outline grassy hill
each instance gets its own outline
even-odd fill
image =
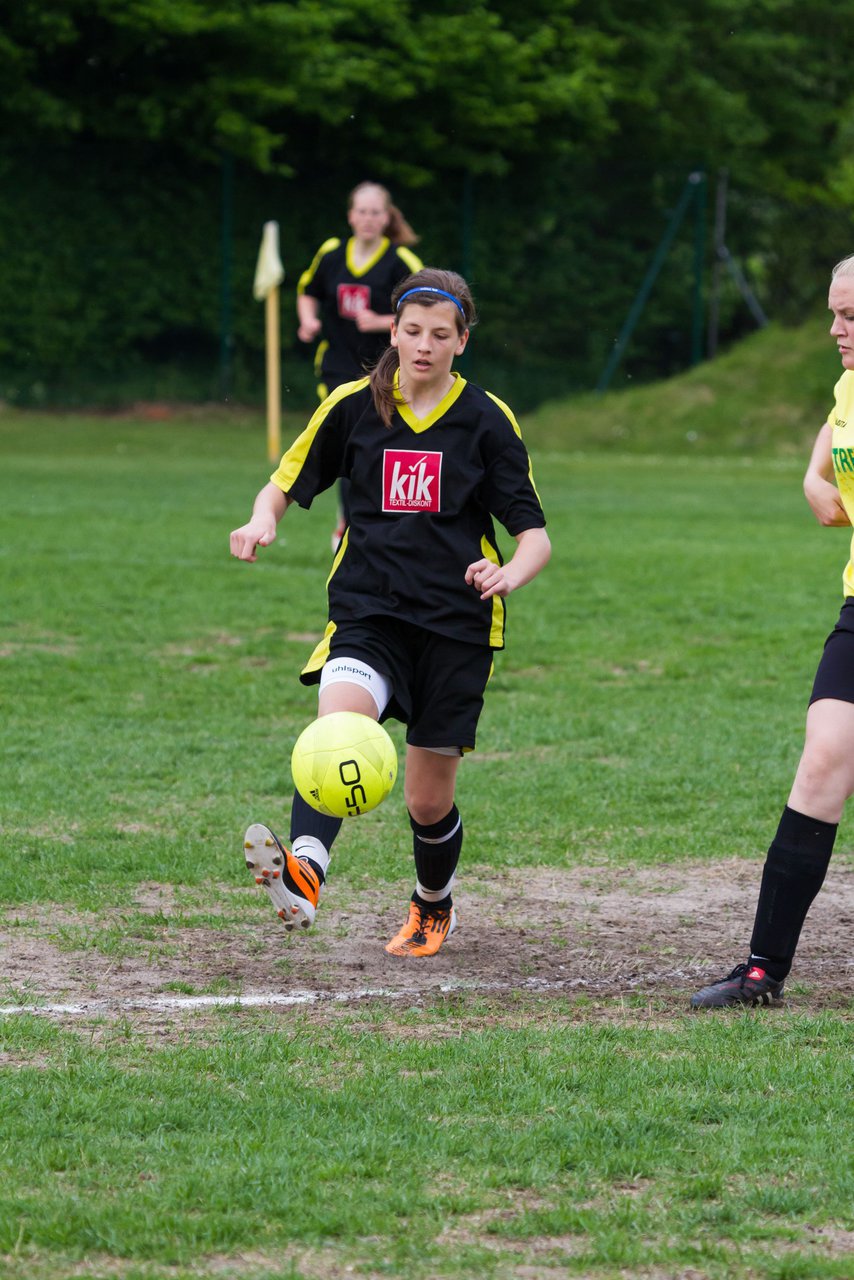
[[[758,452],[788,455],[805,453],[832,404],[832,390],[841,368],[834,342],[828,335],[828,317],[822,314],[797,330],[773,325],[746,338],[728,353],[664,382],[602,394],[593,393],[545,404],[524,418],[524,435],[530,447],[553,450],[597,450],[606,448],[645,453],[750,454]]]

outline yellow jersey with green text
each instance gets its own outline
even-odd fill
[[[848,517],[854,526],[854,372],[845,369],[834,388],[835,402],[828,419],[832,428],[832,458],[835,481]],[[850,557],[843,573],[844,596],[854,596],[854,537],[852,537]]]

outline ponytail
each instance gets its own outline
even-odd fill
[[[395,392],[395,376],[399,368],[399,354],[395,347],[387,347],[370,373],[370,386],[375,410],[386,428],[390,427],[392,417],[398,402]]]
[[[418,242],[419,238],[398,207],[390,203],[388,207],[389,220],[386,229],[386,234],[390,242],[396,246],[411,246]]]

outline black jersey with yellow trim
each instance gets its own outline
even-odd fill
[[[330,617],[334,622],[380,614],[405,619],[430,631],[498,649],[504,645],[505,601],[497,596],[485,602],[464,579],[467,565],[482,558],[501,564],[493,517],[513,536],[546,524],[533,479],[530,460],[513,413],[500,400],[454,373],[453,387],[429,416],[419,420],[401,399],[388,428],[375,411],[368,378],[340,386],[318,409],[305,430],[286,453],[270,479],[294,501],[306,508],[341,475],[349,480],[350,525],[338,549],[327,584]]]
[[[319,374],[323,381],[337,385],[343,381],[360,378],[378,359],[388,344],[388,332],[360,332],[355,321],[359,311],[370,310],[383,315],[392,313],[391,295],[398,282],[423,267],[420,259],[406,247],[392,245],[386,237],[382,239],[374,255],[365,263],[357,266],[354,255],[354,240],[352,236],[347,242],[332,237],[321,245],[310,265],[298,281],[297,292],[318,299],[325,343]]]

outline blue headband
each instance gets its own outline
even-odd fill
[[[439,295],[451,301],[458,309],[464,320],[466,320],[465,313],[462,304],[454,295],[436,287],[424,286],[415,288],[409,290],[402,295],[398,301],[396,309],[398,311],[405,300],[415,294],[429,293]]]

